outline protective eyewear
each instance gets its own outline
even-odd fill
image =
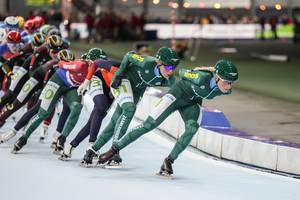
[[[175,70],[176,68],[176,66],[163,65],[165,69],[171,71],[171,70]]]
[[[235,82],[234,81],[226,80],[220,78],[220,80],[223,80],[221,81],[227,84],[231,85]]]

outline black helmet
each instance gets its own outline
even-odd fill
[[[58,51],[62,49],[63,45],[63,41],[61,37],[56,35],[52,35],[48,37],[47,40],[48,48],[54,50]]]
[[[72,51],[67,49],[62,49],[64,50],[60,50],[58,53],[58,59],[61,60],[67,61],[71,61],[75,60],[75,56],[73,52]]]

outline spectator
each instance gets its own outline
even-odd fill
[[[271,29],[273,35],[273,39],[278,39],[277,32],[277,26],[278,20],[277,16],[273,15],[270,19],[270,23]]]
[[[265,26],[266,20],[264,16],[262,16],[261,18],[260,16],[259,23],[261,28],[261,32],[260,36],[261,40],[264,40],[265,39],[264,34],[265,30]]]
[[[94,26],[94,17],[89,13],[88,13],[85,18],[84,21],[86,23],[88,31],[89,36],[88,38],[88,42],[92,42],[90,41],[92,37],[92,33]]]

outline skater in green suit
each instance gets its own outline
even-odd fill
[[[125,134],[130,123],[134,115],[138,101],[139,101],[147,87],[164,86],[170,86],[175,82],[175,78],[173,74],[176,68],[179,63],[179,59],[176,53],[172,48],[162,47],[158,51],[156,57],[139,55],[134,52],[128,52],[124,57],[119,68],[116,72],[112,80],[111,87],[111,91],[117,104],[116,110],[114,112],[109,124],[98,137],[94,145],[88,149],[81,163],[85,166],[92,163],[92,160],[98,150],[113,136],[113,140],[117,140]],[[118,165],[121,161],[121,159],[117,153],[114,160]]]
[[[203,99],[212,99],[217,96],[230,94],[233,84],[238,78],[238,72],[236,66],[229,61],[221,60],[216,63],[215,68],[196,68],[193,70],[180,69],[179,74],[180,80],[171,87],[167,94],[163,96],[155,106],[146,120],[140,125],[133,129],[118,141],[114,141],[112,148],[107,152],[99,156],[99,163],[101,164],[105,163],[113,156],[121,150],[144,134],[159,126],[165,119],[175,111],[178,110],[185,124],[185,131],[181,137],[179,138],[174,147],[161,166],[160,174],[170,176],[173,172],[172,165],[179,155],[188,145],[197,131],[198,130],[201,116],[201,107]]]

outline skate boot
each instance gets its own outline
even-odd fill
[[[172,165],[174,161],[167,157],[164,161],[158,174],[162,176],[171,177],[173,176],[171,176],[173,173]]]
[[[93,160],[98,160],[99,154],[100,156],[99,151],[95,151],[95,156],[94,154]],[[92,147],[94,143],[95,142],[89,142],[87,146],[86,151]]]
[[[20,150],[22,149],[22,147],[26,145],[27,141],[27,139],[23,136],[19,138],[15,144],[13,149],[12,152],[13,153],[15,154],[16,153]]]
[[[119,150],[113,146],[112,146],[109,151],[106,152],[102,154],[100,154],[98,162],[98,164],[104,164],[111,159],[114,155],[119,153]]]
[[[66,137],[64,135],[60,135],[57,140],[57,143],[53,153],[59,155],[60,155],[61,152],[64,148],[64,144],[66,140]]]
[[[81,161],[80,165],[84,167],[89,167],[87,166],[92,165],[93,161],[93,157],[96,155],[96,151],[91,147],[88,149],[87,150],[82,161]]]
[[[111,159],[109,159],[106,166],[109,167],[118,167],[122,165],[122,158],[121,158],[119,153],[115,154]]]
[[[59,159],[63,161],[67,161],[68,159],[72,157],[72,151],[76,148],[74,147],[70,144],[68,146],[64,148],[64,150],[62,154],[59,158]]]
[[[17,131],[13,128],[14,129],[11,129],[8,131],[0,135],[0,144],[6,142],[12,138],[16,135]]]
[[[58,138],[61,134],[60,133],[56,131],[53,135],[53,140],[50,147],[53,149],[55,149],[57,144]]]
[[[43,124],[40,130],[40,136],[39,140],[42,144],[43,143],[48,134],[48,128],[49,126],[45,124]]]

